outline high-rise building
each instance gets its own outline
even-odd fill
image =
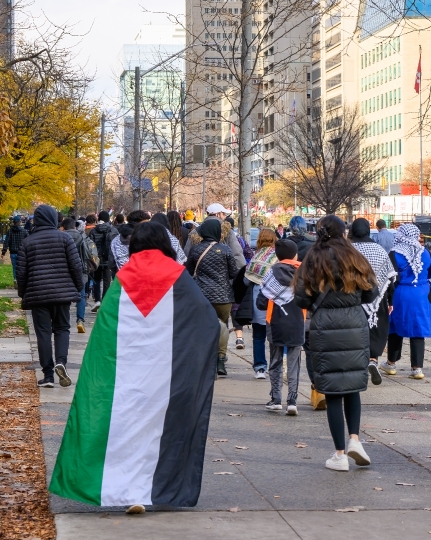
[[[358,99],[362,116],[365,123],[363,137],[361,141],[361,152],[382,162],[375,183],[380,185],[384,194],[389,195],[418,193],[418,186],[403,185],[403,174],[407,164],[420,162],[419,139],[419,97],[414,88],[419,58],[419,45],[423,46],[424,54],[422,65],[423,99],[427,93],[426,86],[431,76],[431,64],[426,59],[427,50],[426,45],[431,39],[431,28],[429,22],[431,11],[431,2],[411,3],[404,1],[392,4],[385,2],[366,2],[358,19],[357,39],[359,47],[357,69]],[[424,129],[423,146],[423,159],[431,154],[431,139]],[[424,124],[429,123],[429,112],[424,108]]]
[[[9,61],[12,59],[14,51],[14,40],[13,36],[14,26],[14,0],[0,0],[0,58],[4,61]]]

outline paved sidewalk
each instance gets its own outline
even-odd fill
[[[407,378],[408,362],[403,358],[398,376],[385,379],[380,387],[371,386],[362,396],[364,405],[361,437],[365,442],[373,464],[368,468],[358,468],[352,462],[350,473],[338,473],[325,469],[324,462],[334,450],[324,411],[313,411],[308,400],[310,387],[304,364],[301,376],[298,418],[265,411],[264,404],[268,401],[269,381],[254,380],[251,362],[251,332],[245,331],[246,350],[235,351],[232,334],[228,366],[229,378],[216,381],[201,495],[196,509],[176,512],[148,512],[143,516],[125,516],[121,509],[98,508],[51,496],[51,507],[56,516],[58,540],[103,539],[190,539],[227,540],[241,538],[265,540],[275,538],[333,540],[425,538],[431,530],[431,512],[423,509],[431,506],[431,432],[431,386],[428,380],[412,381]],[[64,389],[56,386],[54,390],[40,390],[43,440],[49,480],[55,460],[75,387]],[[78,335],[73,325],[68,370],[76,382],[88,334]],[[87,313],[87,327],[90,331],[96,316]],[[427,359],[424,371],[431,379],[431,362]],[[33,354],[37,356],[34,339],[30,333]],[[357,510],[351,513],[334,512],[346,508]],[[306,443],[307,448],[296,448],[298,442]],[[213,474],[219,472],[233,473],[228,475]],[[399,486],[400,482],[415,486]],[[243,451],[235,446],[246,446]]]
[[[29,338],[29,336],[21,336],[0,338],[0,363],[28,363],[32,361],[32,356]],[[14,298],[18,298],[17,290],[13,289],[0,289],[0,297]]]

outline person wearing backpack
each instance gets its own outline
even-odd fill
[[[110,246],[113,238],[119,234],[117,230],[110,224],[108,211],[101,211],[98,216],[99,220],[98,224],[90,231],[89,236],[94,242],[97,248],[98,256],[101,263],[93,275],[94,285],[94,294],[95,304],[91,310],[93,313],[98,311],[101,304],[101,300],[105,295],[111,283],[111,272],[108,265]],[[103,280],[103,293],[101,296],[101,284]]]
[[[84,285],[82,290],[80,292],[80,300],[76,302],[77,320],[77,327],[78,333],[85,333],[85,313],[86,301],[85,286],[88,280],[89,269],[87,247],[89,243],[93,244],[95,252],[97,253],[94,243],[80,231],[76,230],[76,221],[72,218],[67,218],[62,221],[61,229],[68,234],[69,234],[74,242],[81,260],[83,272],[83,281]],[[94,269],[98,267],[95,265]]]

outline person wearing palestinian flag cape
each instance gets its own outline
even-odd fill
[[[220,327],[216,313],[185,268],[175,261],[176,257],[165,228],[158,223],[148,222],[136,226],[130,241],[130,260],[118,273],[103,302],[86,349],[65,431],[50,485],[51,492],[63,497],[99,506],[130,506],[131,513],[145,511],[145,505],[167,505],[177,507],[190,507],[196,505],[200,493],[204,456],[211,406],[218,351]]]

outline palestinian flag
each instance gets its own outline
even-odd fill
[[[213,392],[220,327],[215,311],[184,268],[157,249],[134,254],[129,262],[119,272],[104,299],[86,349],[67,424],[50,485],[51,492],[63,497],[101,506],[122,506],[134,504],[187,507],[196,505],[200,491],[204,456]]]

